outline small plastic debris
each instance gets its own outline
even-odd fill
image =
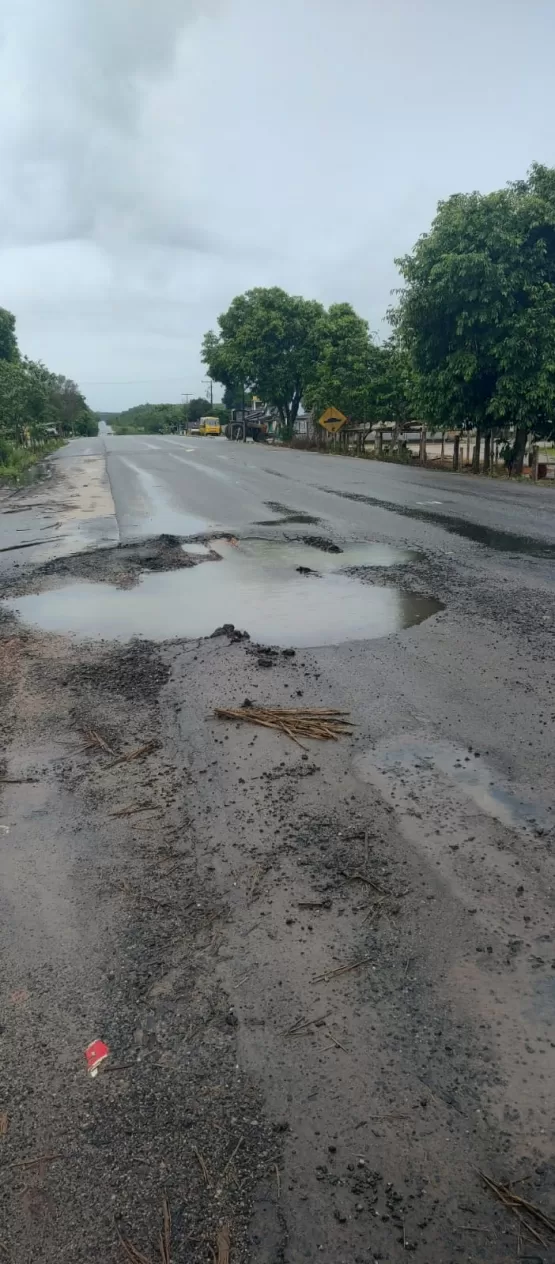
[[[98,1073],[99,1067],[109,1055],[110,1051],[107,1045],[102,1040],[96,1040],[89,1045],[85,1051],[85,1056],[89,1073],[91,1077],[95,1077]]]

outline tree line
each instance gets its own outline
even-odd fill
[[[284,439],[291,438],[301,405],[317,416],[330,405],[339,408],[351,421],[402,423],[413,419],[435,428],[476,432],[475,468],[480,469],[481,444],[488,469],[493,438],[506,437],[509,469],[520,474],[528,440],[555,438],[555,169],[534,163],[526,179],[489,194],[456,194],[441,202],[429,231],[422,235],[410,253],[396,261],[403,282],[387,315],[392,334],[380,344],[371,333],[367,322],[347,303],[333,304],[327,311],[321,303],[286,294],[281,288],[255,288],[237,297],[218,319],[218,330],[206,333],[201,354],[211,379],[224,385],[227,396],[239,396],[244,388],[275,409]]]
[[[229,411],[224,402],[215,404],[202,397],[197,397],[184,404],[163,403],[159,404],[143,404],[132,407],[111,418],[112,429],[119,434],[148,433],[175,433],[197,425],[203,416],[217,416],[223,426],[229,418]]]
[[[55,439],[79,435],[97,434],[98,424],[77,385],[65,376],[50,372],[42,362],[36,362],[21,354],[17,341],[15,316],[5,309],[0,308],[0,468],[15,472],[33,456],[33,450],[42,449]]]

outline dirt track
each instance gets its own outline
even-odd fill
[[[408,1251],[424,1262],[476,1261],[555,1260],[554,1235],[538,1224],[542,1245],[485,1189],[475,1169],[517,1184],[519,1194],[555,1213],[552,1121],[554,954],[552,788],[546,779],[552,721],[551,605],[544,562],[530,562],[526,591],[511,560],[500,578],[480,564],[430,552],[403,569],[402,583],[443,600],[445,613],[395,637],[270,657],[270,668],[247,640],[89,645],[24,629],[9,615],[0,624],[5,765],[1,813],[2,986],[0,1104],[8,1129],[0,1139],[0,1241],[11,1264],[102,1264],[126,1258],[118,1233],[157,1264],[164,1196],[172,1212],[172,1264],[199,1264],[217,1257],[229,1228],[232,1264],[402,1260]],[[215,705],[239,705],[247,698],[274,705],[348,706],[358,729],[352,740],[300,748],[280,734],[211,719]],[[100,558],[98,578],[134,584],[137,556],[121,569],[121,553]],[[96,1080],[87,1077],[83,1050],[100,1036],[112,1052]],[[55,583],[56,567],[47,574],[18,573],[17,589]],[[59,563],[61,575],[83,576],[89,555]],[[464,629],[475,628],[471,660],[461,660]],[[159,744],[144,756],[111,765],[151,741]],[[360,574],[366,583],[391,579],[384,569]],[[92,729],[114,753],[85,744]]]

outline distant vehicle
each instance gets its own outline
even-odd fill
[[[267,439],[269,426],[265,408],[245,410],[244,418],[242,410],[233,410],[231,422],[227,424],[224,430],[226,438],[240,442],[244,437],[249,438],[256,442],[265,442]]]
[[[219,417],[214,416],[201,417],[198,432],[201,435],[221,435],[222,432]]]

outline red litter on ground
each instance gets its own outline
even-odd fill
[[[107,1045],[102,1040],[96,1040],[89,1045],[85,1051],[85,1056],[89,1073],[91,1077],[95,1077],[101,1064],[109,1055],[110,1051]]]

